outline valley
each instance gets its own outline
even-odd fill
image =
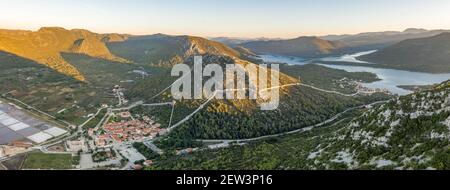
[[[306,67],[314,64],[334,69],[343,70],[352,73],[368,73],[376,75],[377,80],[372,80],[360,81],[362,86],[374,89],[386,90],[394,94],[403,95],[411,93],[412,91],[399,87],[407,85],[431,85],[443,82],[450,78],[450,73],[433,73],[413,71],[408,71],[408,69],[403,70],[399,69],[394,69],[384,64],[380,64],[373,62],[372,63],[359,60],[363,56],[368,56],[378,51],[372,49],[371,51],[367,51],[344,55],[313,59],[305,59],[294,57],[277,56],[273,57],[262,56],[262,60],[270,62],[278,62],[287,63],[292,67]],[[415,76],[412,79],[411,76]]]
[[[176,36],[160,34],[139,36],[116,34],[99,34],[84,30],[68,30],[61,28],[44,28],[36,32],[24,31],[2,31],[6,40],[0,42],[0,92],[3,98],[32,113],[46,116],[50,122],[56,123],[66,130],[67,134],[46,139],[20,153],[0,157],[2,162],[10,168],[35,169],[111,169],[228,169],[232,168],[253,169],[347,169],[399,167],[406,168],[446,168],[437,161],[433,162],[400,164],[402,160],[394,160],[391,152],[381,154],[386,149],[375,149],[371,157],[379,160],[367,160],[368,151],[356,146],[357,142],[348,136],[356,122],[372,131],[372,124],[387,125],[378,121],[382,118],[371,114],[389,106],[396,109],[403,108],[414,94],[405,86],[414,85],[427,85],[433,102],[415,104],[442,104],[425,113],[425,117],[440,117],[431,124],[440,130],[432,134],[441,137],[445,132],[439,124],[446,115],[447,82],[440,87],[433,86],[449,79],[450,75],[377,68],[371,68],[378,63],[361,61],[360,57],[376,54],[380,51],[364,51],[344,50],[342,44],[310,37],[303,37],[290,41],[286,47],[283,40],[271,42],[248,42],[243,46],[238,45],[231,47],[221,43],[194,36]],[[204,67],[210,64],[217,64],[223,69],[229,64],[262,66],[262,64],[280,64],[280,71],[267,69],[265,74],[279,72],[279,86],[269,86],[258,91],[277,89],[280,93],[278,109],[267,111],[258,109],[264,99],[215,99],[216,93],[241,91],[250,92],[250,85],[260,85],[245,72],[247,85],[242,89],[214,90],[213,95],[202,99],[187,99],[175,100],[170,91],[179,78],[171,76],[171,69],[174,65],[183,64],[193,67],[194,56],[202,56]],[[57,55],[61,62],[46,62],[32,54],[22,53],[11,48],[10,44],[17,43],[16,32],[27,36],[26,40],[34,43],[35,37],[43,38],[47,35],[54,36],[58,45],[44,51],[34,49],[25,42],[22,48],[51,57]],[[412,122],[419,122],[423,112],[413,112],[418,107],[410,107],[410,114],[417,114]],[[373,135],[381,135],[381,131],[365,132],[367,141],[375,141]],[[392,126],[409,126],[409,120],[393,121],[388,122],[401,123]],[[53,162],[43,163],[53,155],[59,155]],[[361,117],[373,118],[374,123],[366,123]],[[297,43],[306,44],[296,49],[288,48]],[[270,54],[272,49],[280,50],[282,55]],[[14,166],[8,166],[8,160],[18,160]],[[12,142],[1,143],[2,147],[13,146]],[[388,137],[377,136],[385,144]],[[425,138],[416,143],[429,143]],[[428,91],[418,91],[419,96]],[[349,64],[359,64],[365,66],[353,66]],[[60,66],[71,70],[61,70]],[[306,54],[309,58],[300,58]]]

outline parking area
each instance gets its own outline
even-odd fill
[[[2,102],[0,100],[0,145],[5,145],[17,140],[24,141],[29,141],[38,144],[42,143],[52,138],[65,134],[67,131],[63,129],[59,128],[48,123],[31,116],[25,112],[19,107],[13,104]]]

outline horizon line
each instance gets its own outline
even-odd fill
[[[322,35],[313,35],[301,34],[296,36],[290,37],[271,37],[263,36],[255,37],[233,36],[226,36],[222,35],[212,36],[205,35],[179,34],[159,32],[153,33],[138,33],[116,32],[98,32],[94,30],[87,28],[74,27],[54,26],[47,26],[33,27],[33,29],[26,28],[22,28],[6,27],[0,26],[0,30],[16,30],[36,32],[43,28],[61,28],[67,30],[87,30],[94,33],[101,34],[115,34],[135,36],[140,36],[159,35],[157,34],[172,36],[189,36],[200,37],[208,39],[217,38],[226,38],[239,40],[240,39],[259,39],[263,38],[270,39],[283,39],[281,40],[293,39],[301,37],[315,37],[334,36],[355,35],[367,33],[395,32],[403,32],[409,29],[414,29],[431,31],[440,30],[450,30],[450,29],[446,29],[442,28],[434,29],[419,27],[408,27],[402,30],[392,30],[386,29],[388,30],[370,31],[350,33],[330,33]]]

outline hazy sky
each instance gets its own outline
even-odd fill
[[[169,34],[185,34],[201,36],[254,37],[278,37],[287,38],[305,35],[316,35],[354,33],[373,31],[396,30],[403,30],[410,27],[433,29],[443,28],[450,29],[450,0],[444,0],[283,0],[0,0],[0,28],[36,30],[42,26],[59,26],[67,28],[83,28],[102,33],[111,32],[138,34],[164,33]]]

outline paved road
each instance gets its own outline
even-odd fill
[[[144,145],[145,145],[153,151],[159,154],[160,155],[162,155],[164,153],[163,150],[162,150],[155,145],[152,141],[143,141]]]
[[[253,90],[255,89],[248,88],[244,88],[242,89],[235,89],[217,90],[201,105],[195,110],[184,118],[172,126],[168,125],[171,126],[166,130],[169,132],[181,125],[190,119],[197,113],[203,109],[209,102],[213,100],[216,95],[220,92],[220,93],[234,91],[249,90]],[[303,86],[315,89],[316,90],[328,93],[331,93],[339,95],[351,97],[359,94],[359,92],[358,92],[354,94],[345,94],[335,91],[330,91],[318,88],[313,86],[300,83],[291,83],[293,84],[289,84],[272,87],[260,90],[265,91],[273,89],[286,87],[293,86]],[[113,111],[128,110],[141,105],[155,106],[168,105],[173,105],[173,103],[171,102],[164,103],[144,104],[143,101],[138,101],[127,107],[123,108],[113,109]],[[152,99],[158,96],[171,87],[175,82],[169,86],[159,93],[153,97],[150,99]],[[183,79],[181,78],[176,81]]]
[[[161,91],[157,94],[155,95],[151,98],[149,99],[151,100],[157,97],[162,94],[169,89],[176,83],[179,81],[183,80],[185,77],[190,77],[191,75],[189,74],[187,74],[182,77],[173,82],[173,83]],[[192,73],[192,70],[189,72]]]
[[[362,106],[354,108],[351,108],[339,114],[328,120],[313,126],[308,127],[292,131],[279,134],[271,135],[248,139],[228,140],[199,140],[205,142],[246,142],[253,141],[285,135],[310,130],[315,127],[321,126],[334,121],[340,116],[345,113],[352,110],[362,107]],[[254,89],[245,88],[243,89],[233,89],[219,90],[215,91],[213,95],[209,98],[193,112],[177,123],[167,129],[169,132],[187,121],[193,117],[197,113],[203,109],[207,104],[213,100],[217,93],[221,92],[221,93],[225,92],[247,90],[252,90]],[[43,152],[50,153],[47,149],[49,147],[62,142],[67,139],[75,137],[79,131],[81,131],[83,127],[98,115],[104,108],[100,108],[95,114],[84,122],[84,123],[77,127],[77,132],[70,136],[67,134],[56,139],[45,145],[38,148]],[[338,92],[334,91],[330,91],[318,88],[313,86],[300,83],[292,83],[294,84],[289,84],[272,87],[261,90],[261,91],[292,86],[302,86],[311,88],[320,91],[327,93],[331,93],[339,95],[351,97],[359,94],[358,92],[354,94],[345,94]],[[137,101],[127,107],[112,109],[112,111],[116,111],[129,110],[135,107],[143,105],[144,106],[157,106],[170,105],[174,106],[174,102],[173,102],[146,104],[142,101]],[[28,107],[29,108],[34,110],[51,118],[56,119],[55,117],[42,111],[35,108],[26,104],[19,100],[12,98],[10,98]],[[155,96],[155,97],[161,94],[165,91],[169,89],[173,84],[168,87]],[[67,124],[71,124],[67,122],[61,121]],[[371,104],[381,103],[380,102],[376,102]],[[172,108],[172,113],[174,111]],[[155,145],[156,149],[154,150],[158,149]]]
[[[172,105],[175,103],[171,102],[166,102],[164,103],[158,103],[146,104],[142,104],[142,106],[148,106],[152,107],[153,106],[161,106],[168,105]]]
[[[209,98],[208,99],[208,100],[201,105],[193,112],[177,123],[167,129],[168,132],[172,131],[174,129],[190,119],[192,117],[198,112],[202,110],[205,106],[206,105],[211,101],[212,101],[218,92],[216,90],[213,95]]]
[[[107,109],[105,108],[99,108],[95,114],[91,117],[89,118],[83,123],[81,125],[77,126],[77,131],[70,135],[67,134],[58,138],[60,140],[55,140],[48,142],[44,143],[46,144],[44,145],[39,148],[42,152],[47,153],[52,153],[47,150],[49,146],[50,147],[63,142],[68,139],[70,139],[78,135],[79,132],[81,132],[83,127],[93,119],[98,116],[103,109]],[[56,142],[53,142],[54,141]]]
[[[0,170],[7,170],[7,169],[1,162],[0,165]]]
[[[235,142],[238,143],[256,141],[271,138],[278,137],[286,135],[291,134],[302,132],[309,131],[313,129],[330,123],[336,120],[341,116],[346,113],[353,110],[363,108],[365,107],[388,102],[391,100],[388,100],[384,101],[380,101],[369,104],[364,105],[352,108],[350,108],[340,113],[325,121],[315,125],[295,130],[272,135],[268,135],[254,138],[242,139],[210,139],[206,140],[202,139],[197,140],[197,141],[207,143],[223,143],[221,142],[231,143]]]
[[[134,102],[134,103],[126,107],[119,108],[113,109],[111,110],[114,111],[118,111],[131,110],[133,108],[141,105],[145,103],[141,100],[141,101]]]
[[[180,121],[174,125],[168,128],[168,132],[179,126],[190,119],[191,118],[198,112],[202,110],[209,102],[213,100],[216,95],[220,92],[220,93],[232,91],[250,90],[254,90],[253,89],[245,88],[243,89],[233,89],[219,90],[215,91],[213,95],[209,98],[193,112]],[[312,88],[316,90],[328,93],[331,93],[339,95],[346,96],[350,97],[358,95],[360,93],[350,94],[344,94],[339,92],[333,91],[324,90],[316,87],[300,83],[292,83],[294,84],[289,84],[273,87],[267,88],[260,91],[267,91],[265,90],[280,88],[292,86],[303,86]]]
[[[85,122],[78,126],[78,128],[82,128],[83,127],[93,119],[97,117],[103,109],[107,109],[105,108],[99,108],[96,113],[85,121]]]
[[[322,92],[335,94],[348,97],[353,97],[359,94],[359,91],[353,94],[346,94],[339,92],[335,91],[331,91],[318,88],[310,85],[299,83],[298,82],[298,86],[302,86],[314,89]]]

